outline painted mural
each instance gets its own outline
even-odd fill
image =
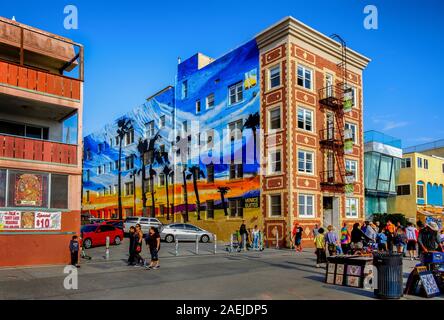
[[[235,49],[216,60],[198,54],[179,64],[175,86],[168,87],[147,100],[144,104],[134,109],[101,130],[84,138],[83,211],[99,217],[108,218],[118,218],[118,195],[119,150],[121,144],[121,180],[123,216],[150,214],[153,207],[156,216],[179,220],[189,220],[209,229],[225,234],[234,231],[224,225],[211,223],[220,219],[237,225],[242,218],[254,223],[260,223],[259,198],[259,169],[254,150],[260,146],[256,133],[259,126],[259,54],[255,39]],[[118,138],[119,123],[128,122],[131,128],[122,139]],[[225,208],[221,203],[224,198]],[[144,198],[142,188],[146,191]],[[200,210],[196,211],[198,202]]]

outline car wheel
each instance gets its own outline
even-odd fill
[[[121,238],[118,236],[116,236],[114,240],[114,244],[116,245],[120,245],[121,243]]]
[[[208,235],[203,235],[201,238],[201,242],[204,243],[208,243],[209,241],[210,240]]]
[[[170,243],[174,242],[174,236],[170,234],[165,237],[165,241],[168,243]]]
[[[92,247],[92,243],[91,239],[87,238],[89,239],[85,239],[83,243],[84,247],[87,249],[91,248]]]

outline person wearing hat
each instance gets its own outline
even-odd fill
[[[441,245],[438,233],[439,229],[438,225],[434,221],[427,223],[424,228],[420,230],[418,238],[418,243],[421,248],[423,253],[427,253],[429,251],[442,251],[442,245]]]

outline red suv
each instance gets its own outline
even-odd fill
[[[104,224],[88,224],[81,227],[81,233],[83,241],[83,244],[86,249],[90,248],[93,246],[101,246],[106,245],[106,238],[109,237],[111,244],[119,245],[124,238],[124,234],[122,229],[114,227],[115,226]]]

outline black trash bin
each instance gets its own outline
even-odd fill
[[[384,299],[399,299],[403,294],[403,277],[402,258],[402,254],[374,253],[373,256],[373,263],[377,270],[377,288],[373,290],[377,298]]]

